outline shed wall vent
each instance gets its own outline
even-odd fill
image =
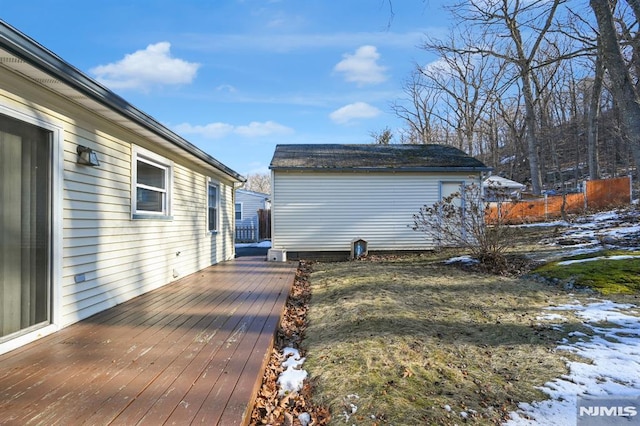
[[[351,241],[351,259],[358,259],[362,257],[367,256],[368,252],[368,242],[360,238],[358,238]]]

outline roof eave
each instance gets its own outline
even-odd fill
[[[303,167],[269,166],[269,169],[276,171],[286,171],[290,172],[294,171],[301,172],[384,172],[388,173],[405,172],[487,172],[493,170],[491,167],[465,167],[467,166],[459,167],[444,167],[440,166],[434,167],[360,167],[332,168],[324,167],[320,168],[314,167]]]

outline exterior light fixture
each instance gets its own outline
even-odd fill
[[[77,163],[79,164],[91,166],[98,166],[99,163],[96,152],[91,149],[91,148],[79,145],[77,147],[77,155],[78,153]]]

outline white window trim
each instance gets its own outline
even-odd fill
[[[443,190],[443,186],[446,184],[457,184],[460,191],[463,191],[467,184],[467,181],[463,180],[455,180],[443,180],[439,181],[439,194],[438,201],[442,201],[444,197]],[[464,212],[466,209],[466,193],[462,192],[460,198],[461,206]]]
[[[131,205],[132,219],[151,219],[172,220],[172,194],[174,165],[173,161],[167,159],[155,153],[135,145],[133,145],[132,152],[131,173],[132,177],[131,182]],[[137,209],[137,188],[146,186],[137,184],[137,164],[138,160],[166,170],[165,181],[165,196],[163,210],[162,212],[146,211]],[[150,190],[156,188],[146,188]]]
[[[440,180],[439,183],[439,195],[440,201],[443,197],[443,186],[447,184],[457,184],[459,188],[459,189],[466,186],[467,185],[467,181],[462,179],[459,180],[455,179],[451,179],[449,180]]]
[[[214,234],[219,232],[220,228],[220,200],[221,196],[220,189],[221,191],[221,186],[219,182],[212,179],[213,178],[207,178],[206,195],[206,204],[207,208],[206,221],[206,229],[208,233]],[[209,216],[210,212],[209,197],[209,187],[216,187],[216,193],[215,208],[216,214],[215,229],[209,229]]]
[[[240,221],[244,220],[244,211],[243,202],[235,202],[234,205],[234,219]],[[240,216],[239,220],[236,216],[236,211],[235,206],[239,204],[240,206]]]

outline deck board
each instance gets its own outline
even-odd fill
[[[105,424],[120,425],[143,424],[245,424],[260,382],[276,329],[295,276],[296,264],[265,262],[262,257],[238,259],[216,265],[110,309],[0,357],[0,425],[47,424]]]

